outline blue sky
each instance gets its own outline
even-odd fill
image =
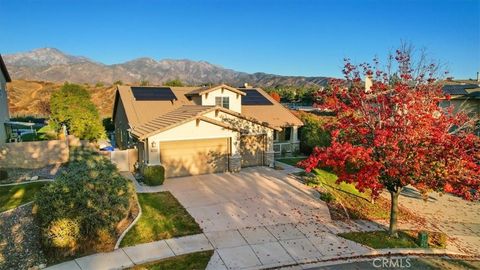
[[[22,0],[0,0],[0,53],[5,54],[45,47],[55,47],[69,54],[86,56],[107,64],[118,63],[144,56],[148,56],[158,60],[163,58],[202,60],[240,71],[251,72],[259,71],[285,75],[326,76],[340,76],[343,57],[349,57],[355,62],[368,61],[376,55],[384,57],[404,40],[410,42],[417,48],[427,48],[430,56],[447,64],[451,74],[457,78],[473,77],[480,68],[480,1],[395,1],[391,0],[365,1],[306,1],[302,0],[218,1],[127,1],[99,0],[95,1],[53,0],[34,1]]]

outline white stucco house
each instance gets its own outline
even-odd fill
[[[0,56],[0,111],[0,143],[6,143],[7,139],[7,128],[5,123],[9,121],[9,117],[8,100],[6,89],[6,82],[12,82],[2,57]]]
[[[116,93],[113,117],[117,146],[121,149],[138,148],[138,163],[148,165],[162,165],[165,169],[165,178],[218,172],[235,171],[248,166],[273,166],[275,154],[279,154],[282,148],[291,152],[299,149],[298,128],[304,124],[287,109],[273,99],[260,88],[236,88],[224,84],[212,87],[149,87],[119,86]]]

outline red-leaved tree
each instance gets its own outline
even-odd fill
[[[280,102],[281,98],[279,94],[276,92],[271,92],[270,95],[272,98],[278,102]]]
[[[440,108],[439,103],[445,97],[441,91],[442,83],[435,78],[437,66],[423,64],[414,68],[408,50],[397,50],[393,62],[399,67],[393,72],[380,70],[378,60],[374,60],[374,64],[353,65],[346,58],[344,70],[346,80],[331,80],[331,90],[320,93],[324,108],[335,112],[338,120],[334,125],[330,126],[332,141],[330,147],[316,148],[310,156],[300,164],[309,172],[318,166],[332,168],[338,176],[338,181],[354,184],[359,191],[370,189],[373,197],[377,197],[384,188],[391,194],[391,208],[389,234],[397,236],[398,197],[403,188],[409,184],[424,194],[429,191],[447,192],[454,193],[468,200],[478,199],[480,191],[480,139],[472,133],[475,123],[463,113],[454,113],[452,108]],[[362,79],[368,76],[374,81],[370,89],[366,89]]]

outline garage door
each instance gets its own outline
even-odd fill
[[[211,173],[220,172],[224,172],[228,170],[229,138],[223,138],[221,139],[189,140],[182,141],[160,142],[160,159],[165,168],[165,175],[167,178]]]
[[[266,135],[245,135],[241,137],[240,150],[242,157],[242,162],[241,167],[257,166],[261,166],[265,163],[263,162],[264,158],[264,154],[266,149]]]

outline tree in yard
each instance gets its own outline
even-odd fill
[[[51,114],[49,123],[57,132],[61,130],[62,125],[66,125],[67,129],[69,133],[81,139],[94,140],[105,137],[105,131],[97,109],[91,100],[89,94],[86,89],[79,85],[66,83],[62,87],[60,91],[54,93],[51,98],[50,103]]]
[[[280,102],[281,98],[279,94],[276,92],[270,92],[270,96],[275,100],[278,102]]]
[[[355,184],[359,191],[371,190],[373,198],[377,197],[384,188],[390,193],[391,207],[389,233],[393,236],[397,236],[397,219],[399,194],[405,186],[410,185],[416,188],[424,195],[430,191],[454,193],[468,200],[477,200],[480,196],[480,139],[472,133],[476,119],[469,118],[463,113],[453,113],[453,108],[441,109],[438,102],[444,97],[441,88],[443,84],[435,78],[438,69],[435,64],[427,64],[423,57],[418,63],[413,63],[411,50],[407,47],[402,47],[392,56],[385,72],[380,69],[378,60],[374,60],[374,64],[352,65],[347,58],[343,70],[346,80],[331,80],[331,89],[322,93],[323,107],[336,113],[337,121],[330,125],[331,135],[331,145],[327,147],[315,148],[312,154],[300,164],[309,172],[317,166],[331,167],[338,176],[338,181]],[[369,77],[374,81],[370,89],[366,89],[361,79],[364,75]]]
[[[183,82],[179,79],[178,78],[176,79],[167,81],[162,85],[167,86],[176,87],[180,87],[184,86]]]

